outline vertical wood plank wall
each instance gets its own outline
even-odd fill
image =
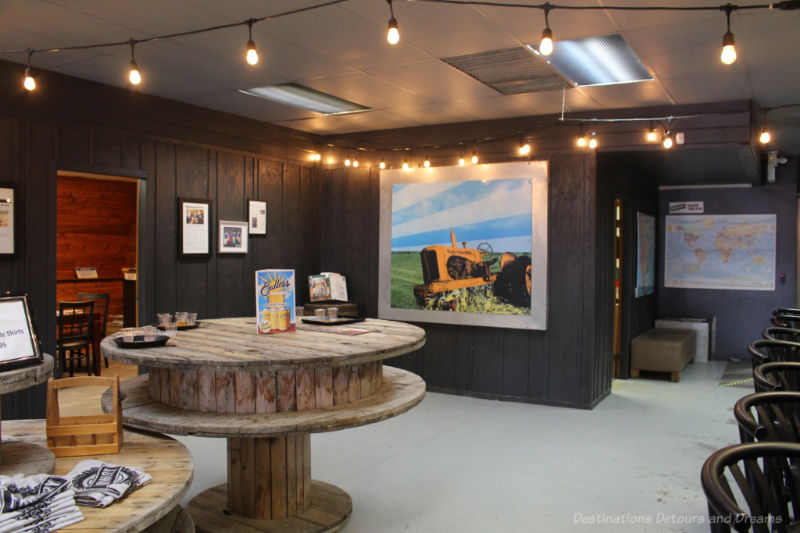
[[[28,292],[45,352],[53,354],[55,347],[57,169],[123,176],[146,176],[140,207],[142,224],[139,234],[140,321],[152,321],[157,311],[198,311],[200,318],[255,314],[253,271],[259,268],[296,268],[301,294],[308,274],[320,271],[318,208],[320,196],[320,173],[307,162],[309,153],[318,147],[311,135],[243,118],[55,74],[42,72],[41,92],[23,94],[13,82],[17,66],[0,61],[0,182],[18,185],[18,257],[0,259],[0,291]],[[212,256],[202,259],[179,259],[177,251],[177,197],[211,198],[212,202]],[[218,219],[247,220],[248,199],[268,201],[268,235],[250,237],[248,254],[217,255],[216,228]],[[4,398],[2,418],[34,418],[44,416],[45,396],[40,386]]]
[[[421,374],[430,389],[487,397],[590,408],[610,392],[613,253],[610,245],[601,250],[596,241],[598,221],[594,154],[551,155],[548,206],[549,275],[548,280],[548,325],[546,331],[537,331],[435,324],[418,324],[427,331],[427,344],[422,350],[391,360],[390,364]],[[346,274],[350,299],[361,304],[361,313],[377,316],[379,174],[376,169],[326,170],[322,184],[322,269]]]

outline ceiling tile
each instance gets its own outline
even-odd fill
[[[413,94],[409,91],[386,82],[377,77],[361,72],[351,72],[342,75],[310,79],[305,81],[301,80],[300,83],[317,90],[322,91],[353,102],[373,108],[387,108],[419,102],[421,98],[425,103],[432,100]]]
[[[428,60],[400,65],[387,66],[369,70],[368,73],[383,80],[414,93],[434,100],[441,101],[456,99],[477,98],[497,96],[497,92],[464,73],[437,59]]]

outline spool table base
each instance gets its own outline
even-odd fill
[[[227,507],[228,495],[227,484],[218,485],[201,493],[191,500],[188,507],[195,525],[196,531],[200,533],[245,533],[289,531],[293,533],[324,533],[337,531],[345,526],[352,512],[352,500],[346,492],[336,486],[312,479],[311,486],[311,504],[305,511],[295,516],[265,520],[246,518],[230,512]]]

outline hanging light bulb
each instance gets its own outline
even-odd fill
[[[737,57],[735,46],[734,34],[730,30],[730,16],[733,9],[736,9],[731,4],[727,4],[724,8],[726,13],[727,27],[727,31],[723,37],[723,45],[720,57],[722,64],[729,65],[735,62]]]
[[[650,128],[647,134],[646,138],[648,142],[655,142],[657,139],[657,134],[655,129],[654,129],[652,121],[651,120]]]
[[[519,150],[519,154],[522,155],[527,155],[531,152],[531,148],[530,139],[526,139],[525,142],[520,142]]]
[[[423,164],[423,165],[425,168],[429,168],[431,163],[430,162],[429,157],[426,156],[426,158]]]
[[[246,47],[246,59],[247,63],[253,66],[257,64],[259,60],[259,56],[256,50],[255,44],[252,38],[252,27],[255,21],[254,19],[248,20],[249,38]]]
[[[462,157],[464,156],[460,157],[458,162],[459,166],[465,166],[466,163],[464,157]]]
[[[356,159],[354,159],[352,164],[354,168],[357,168],[359,165],[359,161]]]
[[[345,159],[344,163],[346,167],[350,167],[352,163],[352,162],[349,156],[348,155]]]
[[[30,65],[33,51],[30,48],[28,51],[28,63],[25,72],[24,80],[23,85],[26,90],[31,91],[36,90],[36,82],[34,78],[31,73],[31,69]]]
[[[408,170],[409,168],[409,164],[406,157],[403,163],[402,167],[404,170]]]
[[[665,149],[669,149],[673,147],[673,141],[672,137],[671,132],[669,129],[668,131],[666,131],[664,139],[662,144]]]
[[[592,132],[590,138],[588,142],[588,145],[590,149],[596,149],[598,145],[598,143],[595,132]]]
[[[386,164],[383,158],[382,157],[379,166],[380,169],[384,169],[386,168]]]
[[[586,135],[582,132],[581,131],[581,135],[577,138],[576,143],[577,146],[583,148],[587,146],[588,142]]]
[[[479,160],[478,156],[475,150],[473,150],[473,153],[471,159],[471,163],[473,164],[477,164]]]
[[[387,0],[388,5],[389,4],[391,16],[388,23],[387,40],[391,45],[395,45],[399,42],[400,38],[397,21],[395,18],[393,13],[392,0]]]
[[[771,140],[771,135],[769,131],[767,130],[766,126],[762,126],[759,138],[759,140],[762,144],[766,144],[770,142]]]
[[[544,56],[549,56],[553,51],[554,47],[552,30],[550,29],[549,24],[548,16],[551,8],[549,3],[545,3],[544,10],[546,27],[543,31],[539,47],[540,54]]]
[[[134,58],[134,51],[135,41],[131,39],[129,42],[131,49],[131,60],[129,65],[130,67],[128,76],[130,83],[134,85],[138,85],[141,83],[142,79],[141,75],[138,69],[138,66]]]

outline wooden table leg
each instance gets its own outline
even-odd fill
[[[196,496],[188,506],[198,531],[212,533],[260,530],[273,532],[277,528],[299,533],[307,532],[336,531],[344,527],[352,511],[352,501],[348,494],[335,486],[311,480],[310,457],[310,434],[302,434],[268,438],[228,438],[228,483],[211,488]]]

